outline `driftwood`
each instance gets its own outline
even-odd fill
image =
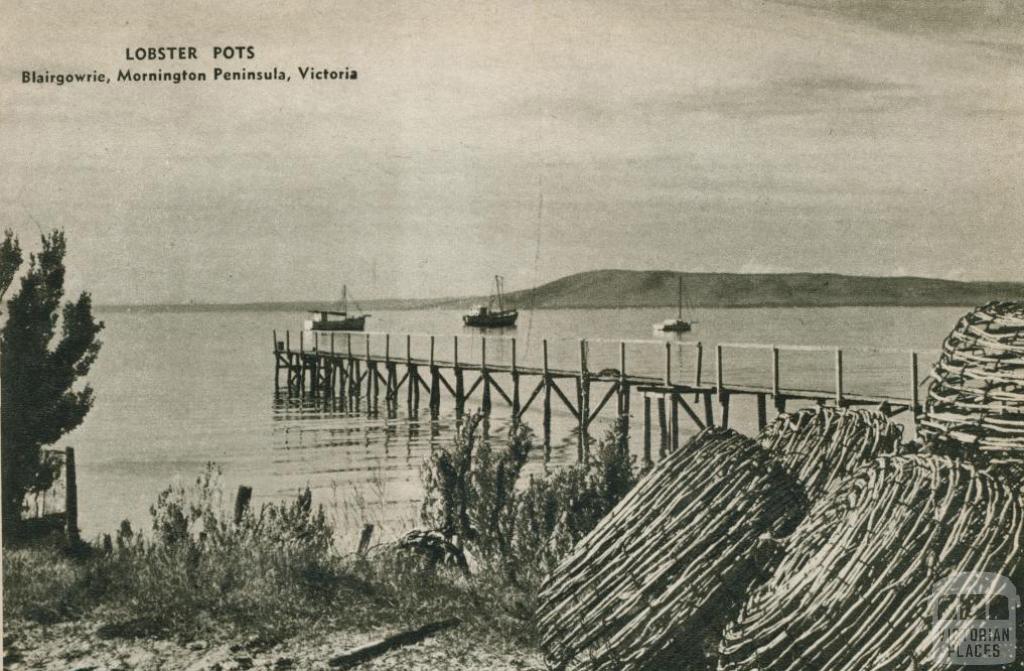
[[[446,620],[432,623],[378,640],[353,649],[332,658],[327,662],[330,667],[340,669],[349,669],[400,647],[414,644],[428,637],[459,625],[461,622],[457,617]]]
[[[548,577],[539,596],[538,625],[548,663],[555,667],[631,670],[669,662],[675,668],[702,668],[706,662],[702,653],[705,637],[712,637],[712,650],[732,604],[738,608],[749,584],[773,563],[772,543],[758,539],[783,536],[791,530],[804,512],[804,498],[795,482],[755,442],[730,430],[706,429],[657,464]]]
[[[921,420],[919,432],[934,451],[950,452],[973,461],[984,467],[1024,471],[1024,303],[994,302],[976,309],[961,318],[944,343],[942,353],[931,374],[934,381],[929,390],[924,416]]]
[[[760,444],[802,485],[809,500],[813,502],[824,493],[833,489],[846,477],[863,464],[880,456],[890,456],[898,453],[903,429],[891,422],[880,412],[848,408],[812,407],[781,415],[764,429],[758,437]]]
[[[727,628],[720,650],[720,667],[723,671],[834,670],[933,668],[940,634],[932,625],[933,591],[951,573],[985,571],[1013,577],[1024,565],[1024,512],[1019,495],[1011,486],[965,463],[941,456],[925,454],[881,458],[864,468],[816,504],[784,544],[785,555],[769,580],[752,591],[738,619]],[[943,614],[951,618],[954,603]]]

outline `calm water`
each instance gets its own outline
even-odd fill
[[[288,496],[307,485],[343,527],[354,528],[365,521],[375,523],[385,537],[414,524],[420,492],[420,466],[433,445],[449,440],[455,417],[448,406],[437,423],[422,414],[419,419],[372,417],[326,411],[323,407],[274,394],[271,329],[292,329],[293,344],[304,315],[276,312],[104,313],[103,350],[90,378],[98,398],[84,425],[67,437],[66,444],[75,445],[79,464],[80,523],[87,537],[114,530],[122,518],[147,529],[149,507],[159,491],[174,480],[191,481],[211,460],[222,467],[227,499],[239,483],[253,485],[257,501]],[[884,390],[905,396],[909,383],[908,354],[857,352],[858,347],[903,348],[921,350],[922,378],[946,334],[965,310],[958,308],[701,309],[694,332],[673,342],[673,377],[692,380],[696,361],[692,341],[705,344],[704,377],[714,379],[713,344],[740,342],[843,346],[847,392]],[[618,366],[618,340],[627,339],[627,370],[662,375],[664,370],[664,344],[638,342],[655,339],[651,324],[673,315],[654,309],[627,310],[548,310],[522,313],[517,332],[519,361],[528,366],[539,361],[542,338],[549,338],[552,366],[577,366],[579,337],[591,337],[590,370]],[[458,311],[398,311],[374,313],[368,328],[395,333],[461,334],[460,359],[473,360],[480,356],[479,338],[461,329]],[[834,354],[795,351],[781,354],[782,386],[829,388]],[[765,384],[770,378],[770,351],[726,349],[726,381]],[[575,459],[571,417],[556,407],[551,466]],[[749,431],[754,421],[752,400],[734,402],[732,425]],[[511,348],[506,340],[488,338],[487,361],[507,361]],[[495,394],[495,414],[489,430],[498,435],[507,427],[507,410]],[[437,340],[437,358],[451,357],[451,337]],[[427,338],[413,338],[413,355],[427,356]],[[404,357],[405,339],[392,338],[392,353]],[[383,351],[383,337],[371,340],[373,351]],[[364,351],[365,341],[356,337],[352,348]],[[545,467],[539,456],[530,467],[539,471]],[[634,398],[634,418],[643,406]]]

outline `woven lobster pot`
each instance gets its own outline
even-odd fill
[[[963,316],[944,342],[942,353],[932,372],[933,383],[928,392],[924,417],[920,421],[919,434],[934,451],[951,452],[984,466],[1021,472],[1024,468],[1024,302],[992,302]]]
[[[552,667],[625,670],[647,668],[670,661],[674,668],[703,668],[707,661],[702,650],[708,637],[712,653],[726,620],[739,606],[750,583],[775,562],[771,545],[758,537],[779,537],[790,532],[805,511],[805,500],[797,484],[754,441],[728,429],[706,429],[657,464],[548,577],[539,596],[538,624],[547,661]]]
[[[1019,581],[1024,555],[1024,511],[1017,491],[997,477],[976,470],[972,465],[943,456],[920,454],[881,458],[862,469],[814,506],[795,531],[784,542],[785,554],[769,580],[753,589],[737,620],[727,627],[720,649],[719,668],[724,671],[828,669],[832,671],[859,671],[865,669],[937,668],[936,657],[948,651],[941,643],[941,629],[932,625],[938,604],[934,591],[948,575],[964,572],[995,572]],[[940,609],[942,619],[954,619],[955,600]]]
[[[855,469],[879,456],[894,455],[898,453],[902,436],[902,427],[890,422],[886,416],[878,412],[859,409],[827,407],[812,407],[779,416],[760,433],[757,440],[771,455],[788,470],[803,487],[809,500],[813,502],[824,493],[833,489]]]

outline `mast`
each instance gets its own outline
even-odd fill
[[[347,285],[343,285],[342,300],[342,312],[347,314]]]
[[[499,312],[504,312],[503,303],[501,281],[501,275],[495,275],[495,284],[498,304],[498,308]]]
[[[680,322],[682,319],[682,298],[683,282],[682,277],[680,274],[678,278],[677,311],[677,318]]]

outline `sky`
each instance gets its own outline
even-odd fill
[[[7,1],[0,30],[3,52],[0,92],[0,225],[15,230],[28,250],[38,248],[38,232],[60,226],[68,235],[69,290],[90,290],[98,303],[237,302],[337,298],[344,282],[356,298],[448,296],[485,293],[498,272],[512,291],[584,270],[614,268],[736,272],[806,271],[1024,281],[1024,10],[1011,0],[843,0],[630,2],[546,0],[542,2],[92,2]],[[50,85],[21,84],[22,71],[103,72],[191,69],[211,72],[213,67],[285,70],[293,81]],[[125,61],[126,47],[196,45],[199,61],[151,64]],[[297,67],[356,69],[355,81],[298,82]],[[253,45],[256,59],[216,63],[210,53],[216,45]]]

